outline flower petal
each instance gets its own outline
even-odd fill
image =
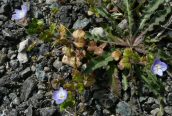
[[[157,75],[162,76],[163,76],[163,71],[160,69],[159,68],[156,72]]]
[[[151,69],[153,73],[154,74],[158,74],[156,73],[157,69],[157,68],[154,64]]]
[[[163,62],[161,62],[160,65],[161,65],[161,69],[162,71],[166,71],[167,69],[167,64]]]
[[[59,99],[58,98],[59,91],[54,91],[53,94],[53,99],[55,100]]]
[[[26,4],[23,4],[21,7],[23,12],[27,12],[28,10],[28,8]]]
[[[12,20],[19,20],[20,18],[20,16],[16,14],[13,14],[12,16]]]
[[[64,100],[62,99],[57,99],[56,102],[58,104],[60,104],[64,102]]]

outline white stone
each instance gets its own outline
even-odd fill
[[[52,4],[53,2],[57,2],[57,0],[46,0],[46,4]]]
[[[105,36],[105,33],[102,27],[96,27],[92,29],[91,32],[92,35],[103,37]]]
[[[26,54],[26,52],[22,52],[17,54],[19,55],[17,57],[20,63],[24,63],[28,62],[27,52]]]
[[[18,52],[22,52],[23,51],[27,48],[29,44],[29,40],[27,39],[25,40],[21,42],[20,41]]]

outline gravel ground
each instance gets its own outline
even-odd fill
[[[57,106],[52,98],[52,90],[49,83],[52,79],[58,78],[62,77],[66,79],[70,77],[72,69],[70,66],[66,65],[61,62],[61,53],[60,49],[56,48],[52,48],[50,44],[46,43],[39,42],[38,46],[32,53],[27,53],[24,49],[20,50],[19,49],[20,44],[23,42],[23,44],[27,43],[38,38],[35,35],[31,36],[27,34],[24,27],[18,25],[13,21],[11,20],[11,16],[14,10],[18,8],[22,5],[22,0],[1,0],[0,3],[0,102],[0,116],[69,116],[74,113],[72,109],[68,109],[68,110],[61,113],[59,111],[59,107]],[[101,78],[97,79],[97,83],[90,89],[87,89],[84,91],[83,98],[77,98],[80,102],[76,107],[80,114],[80,116],[139,116],[155,116],[159,110],[159,104],[158,100],[154,98],[153,94],[145,88],[136,88],[134,84],[130,83],[132,85],[128,92],[123,92],[121,98],[112,97],[108,95],[107,96],[108,88],[106,85],[107,80],[105,76],[101,76]],[[30,9],[28,18],[34,17],[39,19],[43,19],[48,26],[50,21],[49,13],[52,7],[56,7],[60,9],[59,13],[54,16],[56,20],[60,21],[70,29],[76,29],[80,27],[87,29],[98,26],[104,19],[94,17],[94,16],[87,16],[88,6],[80,1],[76,2],[73,1],[64,3],[52,2],[54,0],[33,0],[30,5]],[[165,116],[172,116],[172,78],[168,77],[164,83],[166,89],[164,102],[165,110]],[[55,54],[51,57],[45,57],[45,53],[53,53]],[[140,95],[135,95],[135,91],[138,91],[138,89],[143,93]],[[37,55],[37,61],[33,61],[33,55]]]

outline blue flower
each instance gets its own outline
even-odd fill
[[[153,73],[159,75],[159,76],[163,76],[163,72],[167,70],[167,64],[163,62],[158,59],[156,59],[153,64],[151,69]]]
[[[21,6],[21,10],[17,9],[16,8],[14,12],[16,13],[12,15],[12,20],[19,20],[25,18],[27,14],[28,8],[26,4],[24,4]]]
[[[61,87],[60,88],[60,89],[56,91],[54,91],[53,96],[54,101],[55,100],[57,104],[60,104],[64,102],[67,98],[68,93],[67,90],[66,90]]]

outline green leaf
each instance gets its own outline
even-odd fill
[[[112,92],[114,96],[119,97],[121,97],[121,83],[118,76],[118,72],[117,68],[113,63],[111,66],[110,64],[110,69],[106,72],[108,73],[108,77],[110,77],[111,78],[110,83],[111,92]]]
[[[151,19],[153,20],[151,20],[149,25],[147,29],[145,30],[149,31],[152,31],[154,26],[156,25],[160,25],[160,22],[164,22],[167,16],[171,11],[171,9],[172,8],[168,7],[166,9],[158,11],[155,15],[156,16]]]
[[[159,96],[164,93],[165,89],[164,86],[160,80],[158,79],[157,78],[155,75],[151,74],[151,72],[149,71],[147,72],[148,74],[146,78],[144,75],[141,76],[143,80],[145,83],[146,87],[150,89],[156,96]]]
[[[128,84],[127,75],[126,77],[123,73],[122,78],[122,83],[124,91],[126,91],[128,88]]]
[[[75,104],[75,98],[73,96],[71,91],[68,91],[68,97],[66,101],[65,101],[61,104],[60,105],[60,111],[62,112],[63,111],[68,107],[73,107]]]
[[[132,37],[132,33],[134,21],[132,15],[130,7],[131,7],[129,0],[123,0],[123,2],[126,8],[127,16],[128,20],[129,28],[130,37]]]
[[[84,85],[83,83],[77,83],[77,88],[79,93],[82,94],[84,91],[85,90]]]
[[[49,31],[53,34],[54,34],[56,30],[56,26],[57,27],[55,23],[52,23],[50,26]]]
[[[52,39],[53,35],[49,30],[46,30],[40,34],[40,39],[44,41],[45,42],[51,42],[52,41],[51,37]]]
[[[164,0],[153,0],[149,1],[149,3],[146,9],[145,8],[145,13],[141,21],[139,26],[139,30],[143,29],[144,25],[145,27],[145,22],[150,19],[150,16],[154,13],[155,13],[156,10],[159,6],[160,5],[164,3]]]
[[[27,32],[32,35],[33,34],[39,34],[43,29],[44,28],[44,24],[43,20],[33,19],[29,25],[28,26]]]
[[[74,82],[78,82],[79,84],[79,82],[83,82],[84,78],[84,74],[83,76],[78,70],[74,70],[72,74],[72,79]]]
[[[111,53],[104,53],[103,55],[98,57],[98,58],[93,59],[88,63],[87,67],[84,72],[86,73],[90,73],[97,69],[102,67],[108,65],[109,62],[114,60],[113,59],[111,56]]]
[[[132,63],[138,63],[140,61],[140,57],[137,52],[136,52],[131,49],[127,48],[128,49],[125,49],[123,54],[125,61],[132,61]]]

